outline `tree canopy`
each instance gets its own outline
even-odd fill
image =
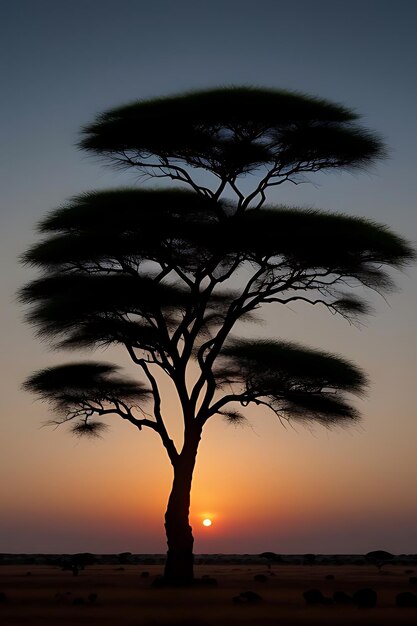
[[[153,166],[151,159],[156,157],[156,168],[166,167],[169,175],[189,183],[189,175],[177,163],[211,172],[221,179],[235,180],[241,175],[265,166],[269,168],[268,177],[271,182],[305,171],[315,171],[337,167],[354,168],[362,167],[383,154],[383,143],[373,134],[355,124],[358,116],[346,108],[321,99],[282,90],[255,89],[246,87],[236,87],[195,92],[148,101],[141,101],[113,109],[99,116],[95,122],[85,127],[80,145],[83,149],[112,158],[117,163],[149,168]]]

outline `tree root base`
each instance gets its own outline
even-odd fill
[[[158,576],[152,581],[151,587],[158,588],[162,588],[195,587],[214,587],[218,586],[218,582],[215,578],[208,576],[204,576],[201,578],[185,579],[168,579],[163,576]]]

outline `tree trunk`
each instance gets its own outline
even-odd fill
[[[186,432],[183,449],[174,464],[174,477],[165,517],[165,526],[168,546],[167,557],[164,574],[165,583],[177,585],[184,585],[192,583],[194,576],[193,565],[194,561],[193,550],[194,539],[192,533],[192,528],[189,523],[190,494],[193,472],[195,464],[197,451],[201,433],[201,429],[193,428],[192,432]]]

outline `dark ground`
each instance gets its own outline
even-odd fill
[[[76,576],[54,565],[0,565],[0,590],[5,596],[5,601],[0,603],[0,626],[7,626],[211,626],[282,626],[309,625],[333,626],[344,625],[401,626],[417,624],[417,608],[400,608],[395,605],[396,594],[406,591],[417,592],[417,586],[409,582],[410,577],[417,576],[417,566],[412,574],[404,564],[384,565],[380,573],[375,565],[331,564],[306,565],[278,564],[269,569],[265,564],[226,564],[196,565],[196,576],[209,575],[217,580],[218,586],[175,589],[160,589],[151,587],[152,580],[163,571],[161,565],[99,564],[88,566]],[[372,587],[377,592],[377,605],[373,608],[360,608],[356,606],[330,605],[307,606],[303,596],[304,591],[315,588],[330,598],[335,591],[344,591],[350,595],[359,589]],[[253,591],[262,597],[259,603],[234,603],[233,598],[246,591]],[[254,581],[254,575],[264,574],[266,581]],[[150,572],[144,577],[141,572]]]

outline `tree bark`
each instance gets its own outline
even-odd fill
[[[164,574],[164,579],[167,584],[180,585],[191,584],[194,578],[193,563],[194,565],[193,546],[194,540],[191,527],[189,523],[190,494],[194,467],[201,434],[201,428],[186,429],[183,449],[173,465],[174,469],[174,478],[165,516],[165,525],[168,548]]]

